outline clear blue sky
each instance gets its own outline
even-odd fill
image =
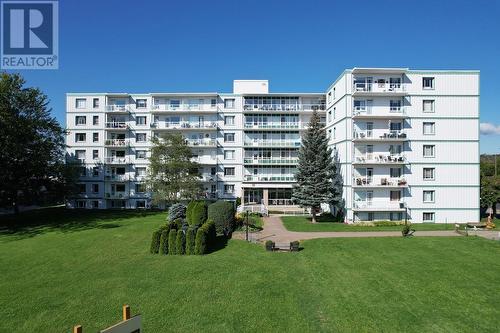
[[[30,85],[38,86],[49,95],[54,115],[64,123],[65,92],[232,91],[232,79],[269,79],[271,91],[323,92],[345,68],[360,67],[408,67],[416,69],[473,69],[481,71],[481,119],[482,125],[481,152],[500,152],[500,131],[499,102],[495,100],[500,88],[500,0],[448,1],[425,0],[359,1],[273,1],[218,1],[183,1],[60,0],[59,70],[21,71]]]

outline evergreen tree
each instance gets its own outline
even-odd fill
[[[167,203],[171,203],[180,200],[192,200],[198,198],[202,192],[202,188],[198,171],[199,164],[191,160],[192,156],[192,151],[181,134],[165,134],[161,139],[157,138],[152,139],[153,146],[151,149],[150,166],[148,175],[146,181],[147,186],[152,193],[152,200],[154,204]]]
[[[328,140],[324,128],[320,122],[320,118],[315,110],[309,123],[308,129],[302,138],[302,144],[299,151],[299,156],[298,171],[296,175],[297,184],[293,189],[292,200],[301,206],[311,208],[312,216],[312,222],[316,223],[316,212],[322,203],[327,203],[334,207],[338,207],[341,201],[342,189],[342,179],[339,174],[339,167],[334,162],[332,150],[328,146]]]

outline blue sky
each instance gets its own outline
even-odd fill
[[[353,1],[259,1],[195,1],[191,0],[173,1],[87,0],[83,1],[61,0],[59,20],[59,70],[21,70],[29,85],[39,86],[49,96],[54,115],[64,123],[65,92],[83,92],[232,91],[232,79],[269,79],[271,91],[323,92],[345,68],[360,67],[408,67],[416,69],[475,69],[481,71],[481,152],[500,153],[500,119],[498,115],[499,103],[495,99],[500,87],[500,18],[500,1],[492,0],[456,1],[409,0]]]

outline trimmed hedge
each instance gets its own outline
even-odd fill
[[[161,231],[159,230],[153,232],[150,248],[150,253],[155,254],[159,252],[160,245]]]
[[[235,213],[234,206],[232,202],[220,200],[214,203],[208,207],[208,219],[213,220],[215,224],[217,233],[226,235],[227,236],[231,234],[234,230],[235,226]]]
[[[190,226],[201,226],[207,219],[207,206],[205,202],[206,201],[191,201],[188,205],[187,209],[186,214],[187,221]]]
[[[160,244],[159,249],[159,253],[164,255],[168,254],[168,241],[169,229],[165,229],[161,231]]]
[[[175,255],[176,253],[176,243],[177,231],[176,229],[172,229],[169,234],[168,241],[168,253],[172,255]]]
[[[180,229],[177,233],[176,242],[176,254],[180,255],[184,255],[185,253],[185,236],[183,231],[181,230]]]
[[[169,209],[168,214],[168,222],[172,222],[178,219],[184,220],[186,217],[186,209],[187,209],[185,205],[180,203],[177,203],[172,205]]]
[[[207,229],[203,226],[199,228],[198,228],[195,239],[195,254],[198,255],[202,255],[206,253],[207,251],[207,246],[206,248],[207,241],[207,237],[208,233]]]
[[[187,229],[186,234],[185,255],[191,255],[195,254],[195,238],[196,234],[195,233],[195,229],[194,229],[190,227],[190,228]]]

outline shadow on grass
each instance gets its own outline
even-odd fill
[[[218,235],[216,239],[215,243],[213,247],[209,253],[213,253],[223,249],[227,246],[228,240],[228,238],[227,237],[222,235]]]
[[[0,217],[0,235],[5,235],[14,236],[17,238],[26,238],[53,231],[68,232],[72,232],[93,229],[111,229],[120,227],[116,220],[123,219],[144,217],[158,213],[158,211],[134,210],[89,210],[67,209],[63,207],[51,208],[41,209],[23,212],[18,215],[8,215]]]

